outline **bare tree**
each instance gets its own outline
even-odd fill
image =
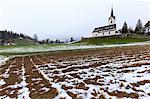
[[[38,38],[37,34],[34,34],[34,39],[37,43],[38,40]]]

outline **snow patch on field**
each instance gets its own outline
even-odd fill
[[[0,81],[0,86],[4,85],[5,84],[7,83],[2,79]]]
[[[9,96],[5,95],[4,96],[0,96],[0,99],[11,99]]]
[[[29,89],[28,87],[27,89],[27,85],[28,85],[26,81],[25,73],[24,62],[22,64],[22,70],[21,68],[22,74],[21,72],[22,81],[19,83],[13,84],[15,85],[10,85],[3,89],[2,90],[9,88],[8,89],[10,88],[13,89],[19,88],[17,95],[18,93],[18,99],[30,99],[29,94],[30,94]],[[3,75],[4,78],[8,78],[9,77],[9,73],[10,69],[15,65],[11,65],[13,64],[17,61],[13,61],[9,67],[10,68],[6,69],[6,71]],[[0,79],[0,85],[3,85],[7,83],[2,79],[1,81]],[[8,96],[0,96],[0,99],[2,97],[2,99],[10,99]],[[15,92],[15,90],[13,90],[9,93],[12,94],[17,94],[13,92]]]
[[[13,64],[17,61],[13,61],[9,67],[7,68],[9,69],[6,69],[5,73],[1,75],[5,78],[8,78],[10,74],[9,73],[10,69],[14,66]]]
[[[58,83],[50,82],[53,80],[47,76],[49,75],[47,75],[41,70],[36,66],[35,66],[38,70],[43,76],[43,77],[49,81],[52,85],[52,87],[56,88],[57,89],[59,93],[57,94],[59,95],[54,98],[59,99],[61,98],[59,97],[64,97],[64,96],[68,99],[72,99],[66,92],[66,91],[62,89],[60,84]],[[32,59],[31,61],[33,62]]]
[[[110,92],[114,92],[118,91],[127,93],[128,94],[132,93],[136,93],[140,96],[139,97],[150,97],[150,96],[148,96],[149,88],[147,87],[150,87],[149,84],[141,85],[138,87],[135,88],[137,89],[145,91],[143,92],[138,92],[133,89],[134,86],[130,85],[133,83],[136,83],[140,81],[146,80],[150,80],[150,78],[149,73],[143,72],[145,73],[137,73],[143,71],[150,68],[150,65],[144,65],[138,66],[138,64],[150,63],[150,60],[139,60],[131,59],[126,57],[127,58],[128,59],[121,60],[109,59],[110,63],[93,68],[92,67],[80,69],[75,69],[75,71],[69,70],[71,71],[63,72],[61,71],[66,70],[70,68],[76,68],[85,66],[89,66],[89,65],[99,61],[102,59],[94,58],[89,60],[96,60],[94,61],[89,61],[86,59],[76,61],[60,62],[52,64],[53,63],[46,65],[40,66],[36,66],[38,70],[43,76],[45,79],[49,80],[53,87],[57,89],[59,93],[55,98],[58,99],[62,97],[66,97],[67,99],[71,99],[67,92],[69,92],[68,91],[78,95],[77,97],[80,98],[80,97],[84,98],[89,99],[93,97],[92,93],[95,91],[97,93],[102,94],[108,98],[112,98],[116,99],[116,97],[115,96],[111,96],[107,93]],[[79,89],[75,88],[75,84],[83,82],[87,79],[92,79],[96,77],[96,76],[100,76],[101,78],[96,81],[99,84],[88,84],[84,83],[86,87],[90,88],[86,90],[82,89]],[[53,78],[54,76],[63,77],[65,78],[65,81],[61,81],[53,80]],[[62,85],[71,86],[73,86],[73,88],[67,90],[67,91],[62,88]],[[79,78],[70,76],[69,75],[73,73],[77,73],[75,75],[77,76],[78,74]],[[58,68],[56,67],[60,65],[63,66],[68,66],[64,68]],[[69,65],[73,63],[76,63],[76,65]],[[131,66],[133,64],[137,64],[137,66]],[[54,73],[54,71],[58,71],[60,73]],[[122,56],[124,59],[125,57],[126,56]],[[52,68],[56,68],[54,69],[52,71]],[[126,66],[130,66],[130,67],[126,67]],[[101,90],[101,88],[103,89],[105,90]],[[105,91],[107,90],[108,92]],[[125,65],[125,69],[124,67]]]
[[[29,88],[25,87],[28,85],[26,81],[25,73],[25,69],[23,63],[22,66],[22,82],[19,84],[23,87],[18,91],[19,93],[18,98],[20,99],[24,98],[22,99],[32,99],[29,97],[30,91],[29,93]]]
[[[0,65],[4,63],[5,61],[9,59],[10,58],[0,55]]]
[[[40,84],[40,89],[38,89],[39,92],[40,90],[40,94],[44,94],[44,93],[49,91],[51,89],[44,86],[44,83],[41,82],[44,78],[49,81],[49,83],[52,87],[57,89],[58,93],[58,95],[54,98],[57,99],[63,98],[72,99],[72,95],[76,95],[76,98],[90,99],[93,97],[98,98],[102,95],[108,98],[117,99],[118,97],[118,93],[125,94],[122,99],[130,98],[132,97],[132,93],[136,96],[140,98],[145,98],[149,99],[150,97],[149,93],[150,89],[150,75],[149,77],[150,71],[149,72],[150,64],[150,52],[146,50],[146,52],[134,54],[132,55],[131,53],[118,56],[117,55],[111,56],[106,56],[94,55],[86,57],[80,58],[82,57],[78,57],[66,59],[61,59],[61,61],[58,60],[60,59],[55,59],[55,62],[51,62],[51,63],[44,61],[47,59],[43,58],[39,55],[38,55],[34,57],[30,57],[30,60],[34,66],[33,71],[39,72],[43,76],[42,78],[36,77],[32,77],[31,80],[36,83],[33,84]],[[3,89],[3,90],[11,88],[14,89],[19,88],[17,95],[18,98],[21,98],[30,99],[29,94],[33,91],[30,91],[27,85],[26,78],[30,75],[26,75],[25,71],[26,69],[24,65],[24,60],[23,60],[19,70],[17,72],[17,69],[12,72],[14,73],[18,73],[18,75],[20,71],[20,76],[18,76],[22,78],[22,81],[13,85],[10,85],[4,88]],[[7,79],[11,73],[11,68],[13,68],[13,61],[12,64],[6,69],[6,72],[4,72],[3,77]],[[4,80],[0,80],[0,85],[4,85],[6,83]],[[11,90],[10,94],[15,94],[15,92]],[[145,79],[147,82],[142,83]],[[1,99],[1,97],[5,97],[6,99],[5,94],[4,96],[0,96]],[[37,65],[41,63],[43,65]],[[37,89],[32,89],[36,91]],[[47,58],[48,59],[50,58],[46,56]],[[115,94],[114,96],[111,94]]]

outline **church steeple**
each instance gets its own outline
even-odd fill
[[[115,17],[113,11],[113,6],[111,9],[111,15],[108,20],[108,24],[110,25],[115,24]]]
[[[113,7],[111,10],[111,17],[114,17],[113,12]]]

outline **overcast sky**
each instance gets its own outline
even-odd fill
[[[112,5],[114,10],[114,14],[116,17],[117,29],[120,29],[125,21],[127,22],[128,26],[132,26],[134,28],[137,21],[140,18],[144,25],[149,19],[150,21],[150,0],[0,0],[0,30],[5,30],[3,29],[11,30],[18,33],[25,33],[28,35],[32,36],[36,33],[37,33],[40,39],[50,38],[51,39],[61,38],[62,39],[70,38],[72,36],[76,38],[78,38],[84,36],[90,36],[92,32],[95,27],[107,25],[109,16],[110,16],[111,9]]]

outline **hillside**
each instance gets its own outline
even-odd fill
[[[25,46],[32,45],[36,45],[34,44],[36,43],[31,40],[25,39],[15,38],[14,41],[15,44],[19,46]]]
[[[20,34],[12,32],[13,31],[9,31],[5,30],[6,31],[0,31],[0,45],[18,45],[16,46],[20,45],[19,46],[31,45],[35,44],[34,39],[29,36],[26,35],[21,33]]]
[[[126,37],[116,36],[113,36],[109,37],[103,37],[89,38],[84,38],[80,41],[75,43],[75,44],[79,44],[92,45],[103,45],[118,44],[124,44],[129,43],[142,42],[150,40],[145,38],[130,37]]]
[[[11,41],[14,43],[9,45],[17,46],[28,46],[37,44],[33,41],[28,39],[20,38],[16,37],[18,38],[11,38]],[[2,44],[4,45],[8,45],[9,44],[4,43],[6,44]],[[7,40],[4,41],[7,42]],[[13,46],[10,46],[11,47]],[[7,47],[8,47],[8,46],[7,46]]]

